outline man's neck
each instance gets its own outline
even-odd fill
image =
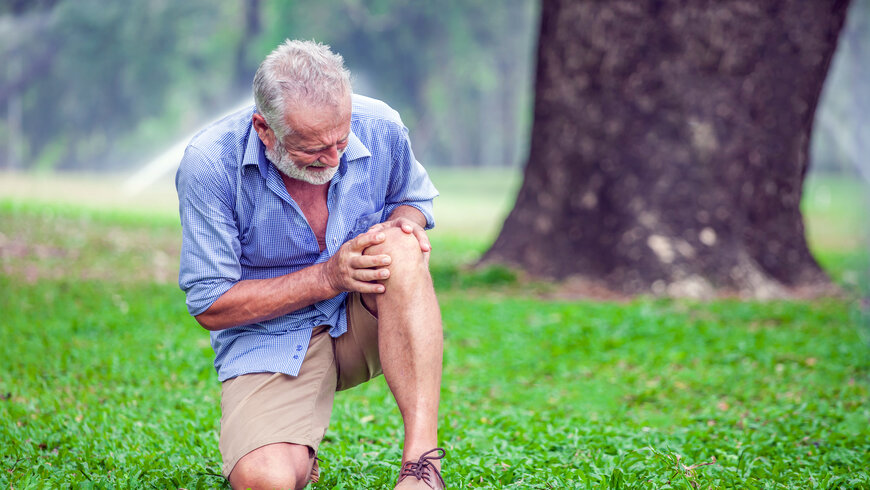
[[[282,179],[287,189],[291,194],[295,193],[306,194],[322,192],[325,187],[328,187],[329,183],[321,184],[314,184],[290,177],[282,173],[281,174]]]
[[[305,208],[317,201],[325,201],[329,186],[329,182],[322,184],[313,184],[286,176],[282,172],[281,176],[288,194],[301,206]]]

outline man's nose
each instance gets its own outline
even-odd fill
[[[338,166],[340,162],[341,154],[338,149],[337,146],[333,145],[322,152],[318,160],[323,164],[332,167]]]

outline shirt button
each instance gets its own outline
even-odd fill
[[[294,359],[298,359],[299,357],[298,355],[294,355],[293,358]]]
[[[300,351],[302,350],[302,346],[301,345],[297,345],[296,347],[296,351]]]

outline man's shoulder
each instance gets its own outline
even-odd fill
[[[373,98],[357,94],[352,95],[352,107],[353,119],[362,122],[375,122],[379,121],[393,124],[405,127],[398,112],[384,102]]]
[[[200,185],[204,179],[230,185],[237,170],[245,161],[245,155],[249,152],[248,143],[254,106],[250,106],[233,111],[218,119],[195,134],[187,145],[176,174],[177,185],[184,183]]]
[[[251,104],[240,109],[234,110],[213,122],[194,135],[188,146],[195,148],[204,154],[216,156],[227,156],[243,149],[250,132],[252,124],[251,119],[255,107]]]

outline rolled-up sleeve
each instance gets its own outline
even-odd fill
[[[438,192],[424,168],[415,158],[411,147],[406,128],[402,127],[397,133],[393,145],[393,160],[390,181],[386,198],[384,217],[389,217],[397,207],[404,205],[413,206],[423,214],[426,220],[426,229],[432,229],[435,225],[433,210],[433,199],[438,196]]]
[[[234,214],[234,176],[228,175],[226,168],[220,164],[219,157],[208,157],[195,147],[188,147],[176,175],[176,184],[179,200],[179,210],[183,233],[179,277],[179,286],[185,292],[188,311],[195,316],[204,312],[222,295],[241,279],[239,234]]]

